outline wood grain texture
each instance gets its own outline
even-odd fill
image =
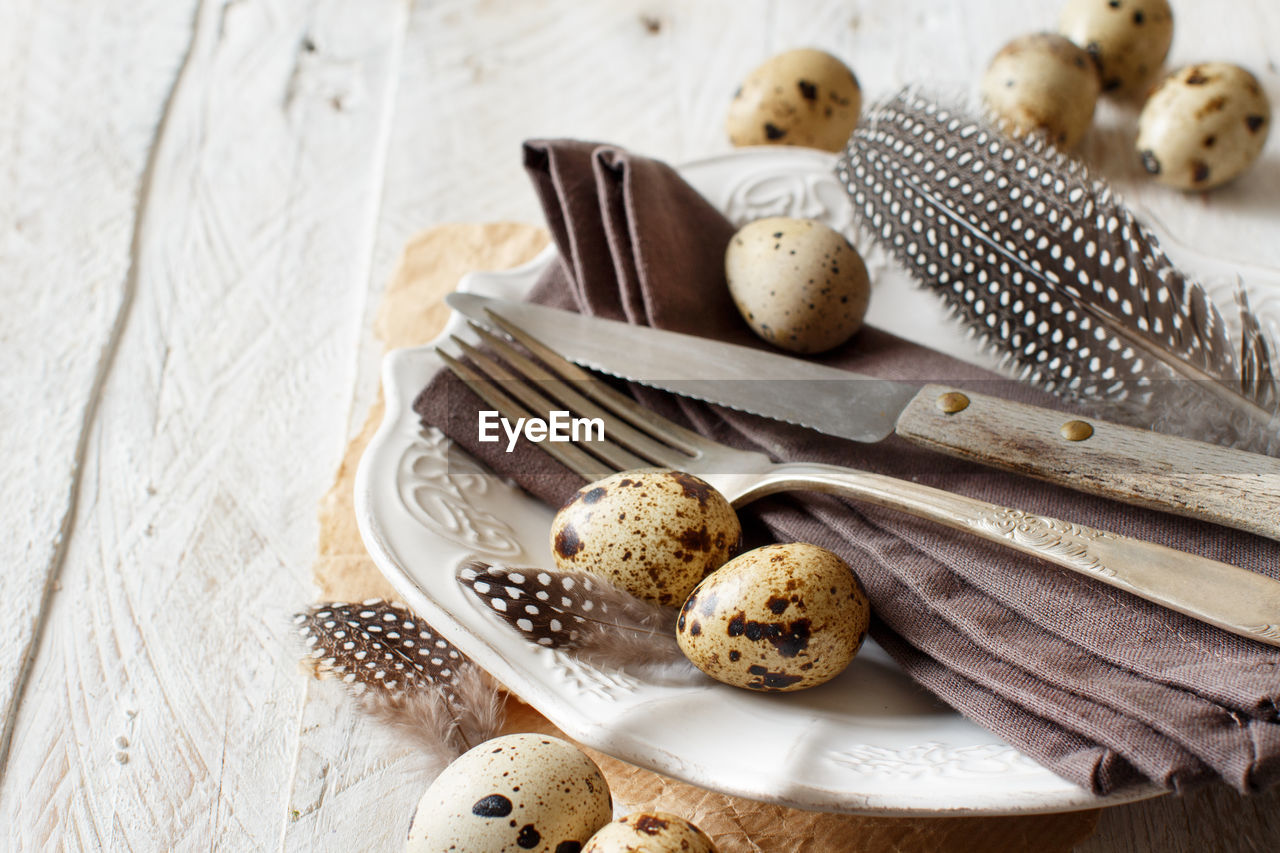
[[[950,413],[940,410],[936,401],[955,389],[926,384],[901,413],[894,432],[908,440],[954,456],[1137,505],[1201,519],[1274,538],[1280,538],[1280,459],[1088,418],[1082,422],[1062,413],[973,392],[964,392],[965,408]],[[1069,422],[1075,429],[1088,431],[1084,438],[1069,440],[1063,434]]]
[[[408,748],[352,716],[337,693],[296,676],[285,615],[309,598],[308,568],[314,551],[314,505],[374,395],[380,346],[371,333],[373,307],[407,238],[425,226],[447,221],[541,220],[519,164],[519,141],[535,135],[595,137],[676,162],[725,150],[723,112],[741,76],[777,49],[812,44],[847,58],[872,98],[919,79],[964,92],[1004,40],[1054,23],[1058,0],[875,3],[870,0],[614,0],[606,4],[559,0],[203,0],[196,20],[193,2],[110,4],[8,0],[0,5],[0,154],[0,294],[23,309],[0,316],[0,457],[6,512],[0,522],[3,589],[16,612],[0,633],[0,691],[14,692],[14,656],[36,636],[31,627],[67,509],[81,427],[131,263],[130,245],[140,202],[147,216],[135,249],[137,295],[87,438],[78,509],[39,655],[18,712],[9,768],[0,784],[0,848],[395,850],[426,778]],[[1129,149],[1136,106],[1104,104],[1080,152],[1186,242],[1217,254],[1280,265],[1280,134],[1248,178],[1206,196],[1184,196],[1144,182]],[[1277,793],[1253,800],[1213,792],[1111,809],[1084,850],[1232,850],[1276,835]],[[1280,6],[1265,0],[1230,5],[1180,3],[1171,64],[1224,56],[1253,68],[1276,103]],[[158,149],[150,148],[187,47],[191,46]],[[149,156],[154,166],[147,193],[139,193]]]
[[[204,2],[155,155],[137,246],[137,294],[90,438],[79,517],[32,681],[17,717],[12,753],[0,798],[0,828],[6,849],[42,849],[57,843],[103,849],[260,848],[278,844],[305,688],[295,675],[288,610],[307,596],[314,531],[311,508],[339,454],[363,288],[377,195],[390,89],[404,27],[399,3],[280,2]]]
[[[1126,853],[1134,851],[1202,851],[1206,853],[1267,853],[1274,850],[1280,834],[1280,788],[1258,795],[1246,797],[1224,788],[1214,788],[1113,808],[1102,811],[1096,833],[1076,848],[1076,853]]]
[[[56,582],[73,520],[74,496],[87,421],[91,421],[104,364],[113,346],[113,335],[128,299],[135,214],[151,148],[168,93],[191,36],[192,3],[139,2],[135,16],[73,2],[17,2],[0,4],[0,73],[5,81],[0,112],[0,301],[7,309],[0,313],[0,478],[0,585],[10,617],[0,624],[0,778],[14,709],[40,636],[47,598]],[[149,19],[152,49],[144,55],[131,51],[137,19]]]

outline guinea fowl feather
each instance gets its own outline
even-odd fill
[[[317,676],[331,675],[341,682],[364,712],[412,737],[440,768],[471,747],[500,733],[504,714],[504,699],[499,689],[483,671],[402,604],[373,599],[356,604],[341,602],[318,604],[295,616],[295,623],[307,649],[306,658]]]
[[[1085,166],[1034,135],[1015,138],[992,121],[942,107],[916,91],[905,91],[868,109],[836,167],[866,230],[926,288],[938,294],[952,314],[1020,378],[1060,395],[1092,403],[1115,418],[1262,452],[1280,451],[1277,428],[1280,399],[1273,342],[1249,307],[1243,288],[1237,291],[1240,331],[1234,336],[1205,289],[1172,264],[1153,233]]]
[[[527,640],[538,645],[564,650],[595,666],[622,669],[661,666],[684,660],[675,639],[676,610],[639,599],[590,574],[536,569],[514,569],[473,561],[463,564],[458,571],[459,582]]]

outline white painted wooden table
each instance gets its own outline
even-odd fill
[[[813,0],[648,0],[499,2],[495,0],[0,0],[0,585],[7,616],[0,625],[0,707],[3,711],[0,849],[397,849],[425,777],[412,751],[350,714],[334,692],[297,674],[288,615],[310,599],[316,504],[371,397],[378,365],[370,315],[405,238],[427,225],[456,220],[540,219],[518,157],[522,138],[552,134],[614,141],[673,162],[726,149],[721,119],[738,79],[773,51],[806,44],[828,48],[852,63],[871,97],[919,78],[966,90],[1004,39],[1054,24],[1057,2]],[[1280,137],[1248,179],[1209,197],[1185,197],[1144,185],[1128,150],[1134,115],[1106,108],[1083,154],[1198,248],[1280,266]],[[1215,791],[1111,810],[1086,850],[1248,849],[1243,838],[1280,838],[1280,794],[1249,800]],[[1226,58],[1251,66],[1280,104],[1280,6],[1270,0],[1180,1],[1172,62]]]

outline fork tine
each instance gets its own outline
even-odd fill
[[[470,323],[471,329],[512,368],[537,384],[539,388],[582,417],[599,418],[605,425],[605,435],[653,464],[679,469],[690,461],[690,455],[677,448],[667,445],[636,429],[620,417],[593,402],[571,385],[521,353],[506,340],[497,336],[475,323]],[[587,381],[593,384],[601,382],[593,377]]]
[[[479,350],[456,337],[450,337],[454,344],[459,347],[471,363],[490,380],[500,383],[504,389],[530,409],[544,418],[549,418],[552,411],[557,409],[556,404]],[[633,454],[612,440],[606,427],[603,439],[579,445],[585,451],[598,457],[618,471],[647,467],[650,462]],[[559,442],[542,442],[546,444],[554,444]]]
[[[532,353],[553,371],[570,382],[582,393],[650,435],[694,457],[698,457],[710,447],[715,447],[714,442],[657,414],[646,409],[636,402],[563,357],[491,309],[485,308],[486,314],[495,325]]]
[[[451,371],[479,397],[508,419],[527,417],[530,413],[497,388],[496,384],[482,377],[443,350],[437,348],[437,353]],[[587,481],[593,482],[611,474],[614,470],[573,444],[545,442],[539,446],[559,462]]]

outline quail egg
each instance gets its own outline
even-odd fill
[[[846,341],[861,328],[870,297],[869,275],[860,255],[843,235],[815,220],[774,217],[754,221],[741,228],[731,239],[725,254],[725,275],[731,295],[740,313],[757,335],[773,345],[802,355],[824,352]]]
[[[869,603],[862,586],[849,566],[833,552],[808,543],[768,545],[742,554],[706,578],[685,601],[677,621],[677,642],[687,658],[707,675],[730,685],[766,692],[793,691],[823,684],[845,669],[863,643],[869,622]]]
[[[858,121],[861,107],[861,93],[857,77],[840,59],[818,49],[797,49],[776,55],[751,72],[741,85],[730,106],[726,125],[731,145],[738,146],[777,144],[813,147],[830,151],[841,151]]]
[[[1173,15],[1167,0],[1068,0],[1059,18],[1059,33],[1084,49],[1098,62],[1103,91],[1132,91],[1138,89],[1162,64],[1170,48],[1173,31]]]
[[[1169,75],[1150,96],[1140,114],[1136,147],[1144,167],[1157,181],[1179,189],[1202,190],[1220,185],[1242,174],[1260,155],[1269,132],[1271,120],[1270,103],[1255,77],[1249,71],[1232,64],[1216,62],[1187,66]]]
[[[740,540],[741,528],[735,511],[721,493],[696,476],[668,469],[640,469],[616,474],[582,488],[555,516],[551,531],[551,543],[554,560],[561,571],[591,572],[631,594],[663,605],[678,606],[703,577],[727,561]]]
[[[463,850],[493,853],[519,853],[576,850],[612,818],[612,802],[607,782],[594,762],[574,744],[552,736],[531,733],[506,735],[481,743],[452,762],[429,787],[421,799],[408,836],[406,853],[441,853]]]
[[[694,824],[676,815],[655,811],[645,811],[631,814],[617,819],[601,828],[584,847],[582,853],[719,853],[714,843]]]
[[[1069,149],[1078,142],[1090,125],[1100,88],[1098,71],[1095,63],[1085,51],[1060,35],[1041,33],[1022,37],[1008,43],[993,58],[981,82],[981,94],[988,108],[1020,134],[1039,130],[1056,146]]]

